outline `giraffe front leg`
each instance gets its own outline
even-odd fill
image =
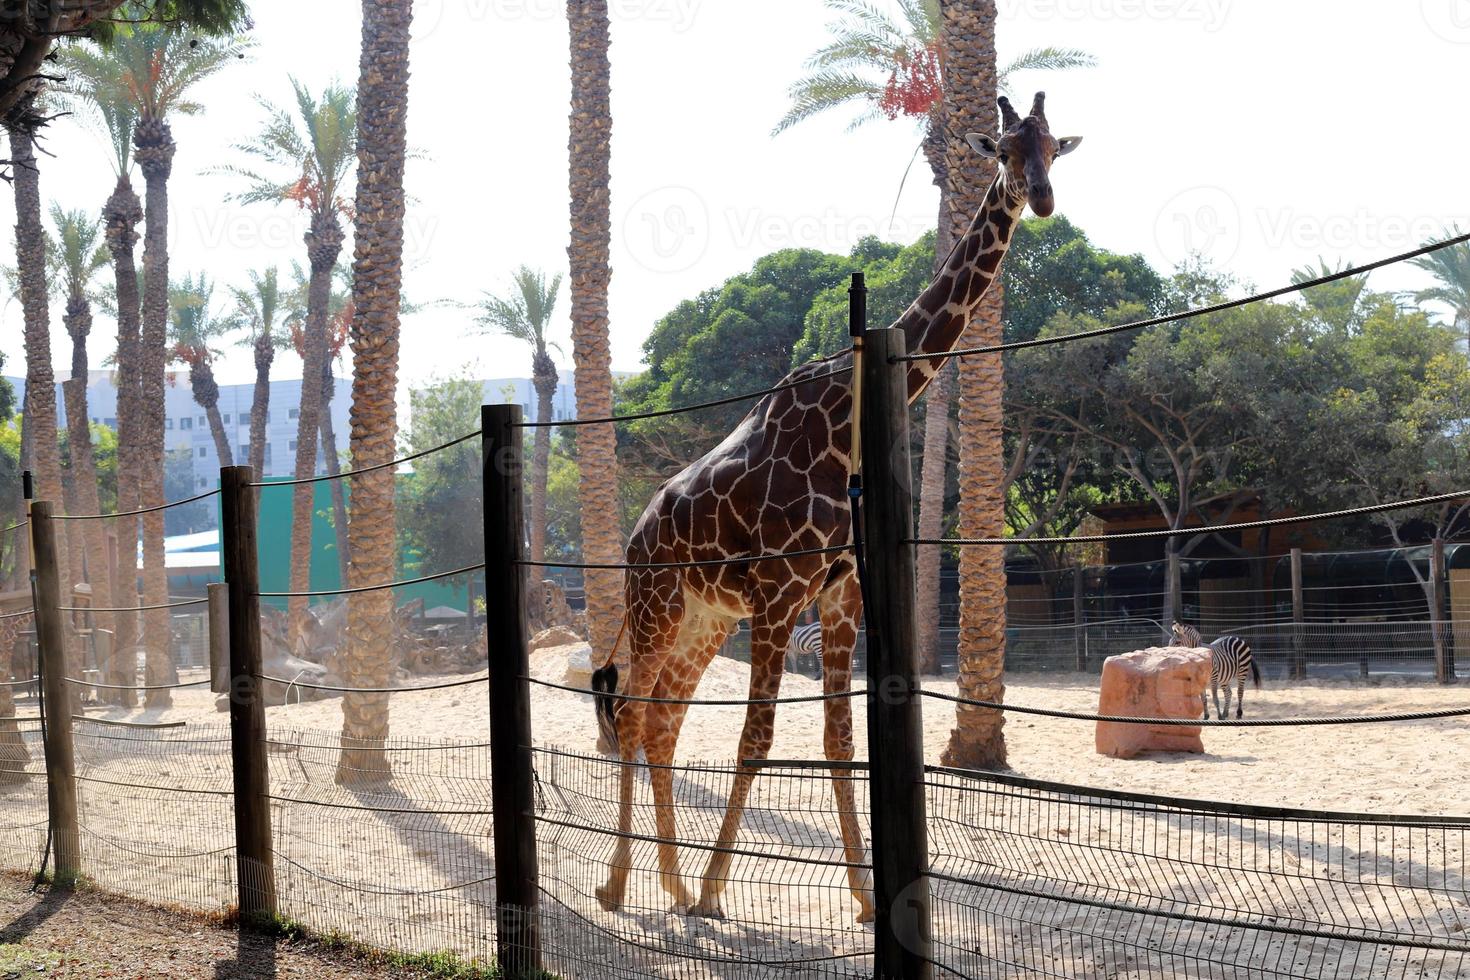
[[[822,631],[822,673],[824,694],[845,694],[850,690],[852,659],[861,612],[861,595],[854,576],[848,575],[822,593],[820,604]],[[833,770],[831,775],[850,892],[858,904],[857,922],[873,922],[875,913],[870,855],[864,846],[861,824],[857,818],[852,770]],[[824,701],[824,749],[828,761],[850,761],[854,755],[851,698],[842,697]]]
[[[629,873],[631,869],[631,839],[627,836],[632,830],[632,811],[636,772],[635,768],[636,750],[628,747],[637,743],[628,741],[625,727],[619,718],[621,765],[619,783],[619,812],[618,829],[621,836],[616,838],[612,855],[609,859],[609,874],[606,882],[595,890],[595,895],[603,910],[611,912],[618,911],[623,907]]]

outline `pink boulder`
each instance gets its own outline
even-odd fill
[[[1201,696],[1207,686],[1210,670],[1210,653],[1208,648],[1167,647],[1146,649],[1109,657],[1103,665],[1098,713],[1105,715],[1199,720],[1202,712]],[[1095,736],[1096,752],[1118,758],[1133,758],[1146,751],[1203,753],[1200,726],[1152,725],[1098,721]]]

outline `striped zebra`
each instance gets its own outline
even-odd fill
[[[796,627],[792,633],[786,651],[786,671],[791,672],[799,672],[804,662],[814,663],[819,673],[822,661],[822,638],[820,621]]]
[[[1235,718],[1242,718],[1246,673],[1251,675],[1254,689],[1261,688],[1261,676],[1248,644],[1237,636],[1225,635],[1208,644],[1211,655],[1210,691],[1214,699],[1218,718],[1225,718],[1229,712],[1231,698],[1230,685],[1234,681],[1237,687]],[[1171,629],[1174,645],[1192,647],[1205,646],[1200,633],[1195,627],[1174,622]],[[1201,698],[1205,719],[1209,718],[1207,696],[1202,691]],[[1221,710],[1220,691],[1224,687],[1224,708]]]

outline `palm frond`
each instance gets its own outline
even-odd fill
[[[882,85],[854,73],[834,71],[824,71],[811,74],[793,84],[789,91],[792,102],[791,108],[773,130],[773,135],[823,112],[858,101],[869,103],[872,112],[877,113],[876,104],[882,93]]]
[[[1096,66],[1097,60],[1093,55],[1081,49],[1044,46],[1026,51],[1012,59],[997,75],[997,87],[1004,93],[1011,94],[1009,83],[1014,74],[1024,71],[1062,71]]]

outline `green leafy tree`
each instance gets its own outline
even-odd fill
[[[400,553],[405,556],[402,574],[407,577],[473,565],[483,559],[482,536],[465,530],[482,527],[481,458],[479,440],[469,440],[414,460],[412,475],[399,478],[398,499]],[[482,395],[481,383],[467,376],[432,380],[426,388],[410,393],[410,420],[403,433],[401,449],[405,456],[449,443],[478,428]],[[465,584],[469,577],[460,575],[455,581]]]
[[[562,278],[559,274],[547,280],[544,273],[522,264],[512,275],[512,291],[504,296],[485,293],[478,305],[477,321],[484,329],[504,334],[529,345],[532,352],[532,381],[537,397],[537,422],[551,421],[553,401],[558,381],[558,370],[548,351],[558,348],[547,337]],[[534,429],[531,481],[530,554],[535,561],[543,559],[546,543],[546,496],[552,431],[548,427]]]
[[[1438,302],[1450,307],[1455,325],[1470,345],[1470,243],[1460,243],[1413,259],[1410,263],[1428,272],[1438,280],[1437,285],[1416,291],[1413,295],[1417,302]],[[1463,233],[1457,225],[1445,230],[1444,237],[1456,237]]]

